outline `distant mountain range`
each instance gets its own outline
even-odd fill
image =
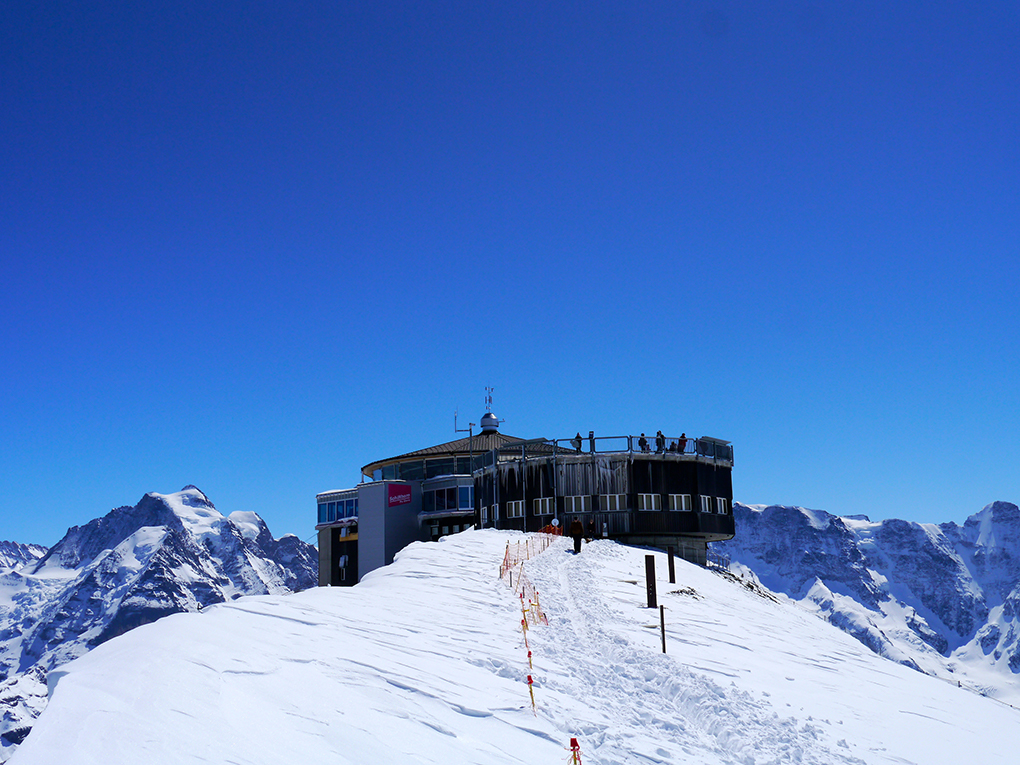
[[[45,555],[48,548],[38,545],[4,541],[0,541],[0,574],[7,569],[19,567],[29,562],[37,560]]]
[[[1020,508],[1008,502],[993,502],[963,523],[922,524],[893,519],[873,523],[865,516],[837,517],[821,511],[785,506],[751,506],[734,502],[736,538],[712,547],[730,558],[730,571],[758,580],[771,591],[786,595],[846,631],[879,654],[919,670],[993,695],[1006,678],[1020,673]]]
[[[317,550],[291,534],[274,540],[263,520],[254,512],[236,512],[224,517],[201,491],[192,485],[174,494],[147,493],[134,507],[119,507],[81,527],[75,526],[52,548],[3,542],[0,549],[0,761],[4,761],[27,734],[46,701],[46,673],[127,630],[175,613],[191,612],[245,595],[282,594],[317,585]]]

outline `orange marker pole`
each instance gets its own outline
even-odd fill
[[[527,675],[527,680],[529,688],[529,692],[535,715],[537,716],[537,709],[535,703],[534,695],[533,690],[533,680],[531,675]]]

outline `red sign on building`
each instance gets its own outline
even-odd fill
[[[411,503],[411,487],[407,485],[395,484],[388,484],[388,507],[400,506]]]

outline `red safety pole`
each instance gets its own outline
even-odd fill
[[[570,765],[581,765],[580,748],[576,738],[570,738],[570,747],[571,757],[569,761]]]

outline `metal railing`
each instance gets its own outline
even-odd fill
[[[684,436],[646,435],[586,436],[563,439],[541,440],[506,444],[498,448],[500,456],[516,457],[561,456],[590,454],[669,455],[677,457],[696,457],[733,464],[733,446],[727,442],[708,437],[692,438]],[[482,464],[492,465],[491,458]]]

